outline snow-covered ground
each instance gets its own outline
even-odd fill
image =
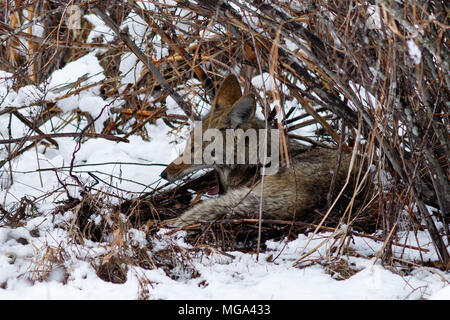
[[[72,138],[55,138],[59,145],[59,149],[38,147],[37,152],[33,148],[11,162],[11,169],[14,173],[12,184],[9,180],[9,166],[3,169],[1,198],[3,207],[8,209],[24,196],[37,200],[39,215],[14,228],[6,226],[0,226],[0,299],[135,299],[141,297],[144,290],[148,291],[145,297],[152,299],[423,299],[450,299],[450,274],[436,269],[417,266],[405,276],[401,268],[390,270],[382,266],[375,258],[382,247],[382,242],[355,236],[349,247],[360,255],[343,255],[339,261],[353,270],[353,275],[343,280],[327,271],[327,266],[310,261],[328,261],[327,253],[330,246],[329,233],[319,233],[313,237],[302,235],[292,242],[268,242],[266,251],[258,256],[239,252],[189,253],[192,268],[198,271],[198,277],[185,276],[186,270],[180,268],[180,278],[169,277],[162,269],[147,270],[136,266],[128,266],[126,283],[116,284],[99,279],[91,262],[115,249],[113,245],[88,241],[78,245],[70,236],[70,232],[59,226],[69,225],[73,216],[72,212],[50,214],[60,200],[65,198],[64,191],[50,192],[61,187],[53,170],[41,171],[46,168],[63,168],[69,165],[77,142]],[[151,141],[144,141],[137,136],[130,136],[130,143],[114,142],[102,139],[91,139],[83,143],[75,156],[76,173],[82,181],[88,181],[87,171],[109,173],[114,176],[109,182],[121,189],[135,192],[148,191],[158,180],[162,166],[143,166],[137,164],[168,164],[178,153],[170,144],[172,137],[166,125],[159,121],[154,125],[147,125]],[[160,230],[160,236],[147,243],[144,225],[141,230],[132,229],[125,235],[126,241],[133,241],[143,248],[168,248],[174,243],[189,252],[189,245],[183,241],[184,231],[164,237],[164,230]],[[429,252],[422,252],[423,261],[437,260],[434,249],[426,232],[419,232],[417,237],[408,233],[397,242],[421,247]],[[1,81],[0,89],[7,93],[10,105],[21,104],[31,98],[20,90],[17,94],[7,88],[7,82]],[[410,261],[421,260],[418,250],[395,247],[394,254]],[[14,137],[24,136],[27,131],[25,125],[13,118]],[[8,115],[2,115],[0,120],[4,124],[1,128],[3,137],[7,137],[7,127]],[[99,101],[91,106],[94,118],[103,106]],[[59,170],[60,179],[68,184],[71,180],[66,171]],[[318,246],[318,250],[299,263],[295,260]],[[89,93],[84,98],[76,97],[74,103],[88,99]],[[76,198],[78,190],[74,187],[70,190]],[[97,94],[94,87],[91,93],[93,98]],[[50,131],[51,127],[43,126],[42,130]],[[5,156],[6,150],[3,145],[1,153]],[[73,131],[74,127],[68,126],[67,132]],[[42,273],[47,274],[43,281]]]
[[[74,153],[78,142],[72,137],[55,138],[60,148],[40,146],[25,152],[0,169],[0,205],[10,211],[25,197],[37,203],[36,214],[13,227],[0,221],[0,299],[135,299],[139,298],[160,299],[450,299],[450,273],[418,264],[405,271],[400,265],[391,268],[383,267],[377,256],[382,249],[383,242],[356,236],[348,243],[352,253],[342,255],[337,259],[329,255],[332,238],[330,233],[300,235],[293,241],[267,241],[267,249],[258,255],[249,253],[189,250],[191,246],[185,242],[183,231],[166,236],[163,228],[157,236],[148,240],[146,227],[127,230],[122,239],[150,252],[149,257],[158,249],[172,248],[174,244],[189,257],[189,267],[175,268],[172,272],[179,272],[177,277],[168,275],[160,268],[150,269],[128,265],[125,282],[119,285],[99,279],[93,264],[115,250],[114,243],[86,241],[82,243],[71,238],[70,230],[63,227],[70,225],[74,214],[70,211],[52,214],[59,202],[68,198],[60,182],[74,184],[74,180],[69,176],[68,169],[74,155],[74,174],[84,183],[93,180],[87,173],[92,172],[117,189],[102,183],[95,187],[106,191],[110,188],[124,197],[131,197],[150,190],[161,183],[159,176],[163,166],[175,158],[180,149],[171,143],[177,138],[160,119],[155,124],[145,126],[151,138],[148,142],[135,135],[129,137],[129,143],[109,141],[104,139],[90,139],[82,143],[80,150]],[[12,90],[12,75],[0,70],[0,108],[30,106],[19,110],[26,116],[38,109],[31,106],[41,100],[52,100],[67,114],[77,108],[99,118],[96,129],[108,118],[110,108],[120,106],[120,101],[102,99],[99,95],[100,84],[63,99],[57,99],[69,93],[63,86],[81,79],[80,87],[93,84],[105,78],[94,51],[54,72],[41,86],[26,86],[16,91]],[[416,235],[405,231],[396,242],[422,248],[422,251],[394,246],[394,255],[406,261],[438,261],[435,251],[427,232],[419,231]],[[19,138],[29,134],[29,128],[15,117],[6,113],[0,116],[0,139]],[[125,75],[123,83],[132,83],[142,67],[133,55],[123,57],[120,69]],[[350,274],[342,278],[330,271],[330,262],[342,265]],[[61,118],[59,124],[53,119],[39,129],[49,134],[52,129],[63,125],[65,119]],[[82,122],[77,129],[75,121],[57,132],[74,132],[85,126]],[[89,16],[96,26],[93,32],[110,32],[93,16]],[[10,154],[6,143],[0,146],[0,159]],[[78,197],[79,189],[75,185],[67,188],[73,197]],[[166,102],[172,114],[178,111],[169,97]],[[297,260],[309,251],[313,252],[301,261]],[[255,77],[253,82],[256,87],[261,79]],[[197,274],[193,278],[189,274],[193,269]],[[137,30],[135,37],[143,30]]]
[[[372,257],[381,249],[382,243],[356,237],[350,247],[359,253],[360,257],[344,256],[339,262],[349,266],[355,273],[347,279],[342,280],[328,272],[326,267],[310,261],[326,259],[326,250],[329,244],[325,243],[303,262],[294,266],[301,253],[319,246],[329,234],[319,234],[305,247],[310,238],[302,234],[292,242],[268,242],[266,251],[256,259],[256,254],[246,254],[239,252],[190,254],[190,265],[199,273],[197,277],[183,276],[189,272],[180,267],[179,278],[170,277],[161,269],[148,270],[129,265],[126,283],[116,284],[99,279],[91,262],[114,248],[101,243],[87,241],[82,245],[73,243],[65,230],[54,226],[68,218],[58,214],[54,217],[39,217],[32,219],[21,228],[0,228],[0,299],[138,299],[146,289],[146,298],[153,299],[307,299],[449,299],[450,275],[437,269],[416,266],[407,276],[385,268]],[[183,243],[183,231],[168,237],[155,240],[150,247],[166,248],[174,243],[187,250],[189,246]],[[143,231],[132,230],[129,241],[136,241],[145,248],[148,244]],[[49,272],[44,281],[32,281],[45,271]],[[40,231],[37,237],[29,233],[37,227]],[[418,255],[414,250],[407,249],[406,255]],[[434,250],[430,245],[423,245],[423,249]],[[58,263],[54,261],[58,257],[64,261]],[[402,250],[398,247],[397,254]]]

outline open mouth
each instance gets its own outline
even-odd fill
[[[183,186],[184,190],[190,189],[198,193],[206,194],[212,196],[225,193],[226,189],[223,185],[221,181],[219,172],[214,169],[205,173],[199,172],[197,176],[184,184]]]
[[[219,175],[217,171],[215,170],[214,169],[215,182],[216,182],[212,189],[207,192],[208,195],[217,195],[223,193],[223,189],[224,189],[221,184]]]

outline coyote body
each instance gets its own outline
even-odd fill
[[[225,216],[234,217],[247,217],[258,218],[261,202],[262,204],[262,215],[264,219],[300,220],[304,216],[325,205],[331,182],[338,158],[338,151],[324,148],[309,149],[302,145],[293,141],[286,141],[290,154],[288,166],[282,157],[275,159],[281,163],[276,174],[265,175],[262,182],[262,163],[225,163],[221,160],[211,164],[194,160],[196,154],[207,149],[207,142],[195,148],[192,133],[191,138],[186,148],[184,155],[188,155],[189,161],[182,161],[181,157],[172,162],[160,175],[164,178],[173,182],[192,172],[206,168],[216,169],[217,185],[213,193],[220,193],[219,197],[200,203],[169,223],[173,226],[181,226],[201,221],[213,221]],[[255,118],[255,98],[250,95],[242,96],[241,90],[236,78],[228,75],[220,87],[211,111],[201,122],[203,131],[213,128],[224,134],[226,129],[240,129],[244,134],[250,130],[256,130],[266,128],[265,122]],[[336,179],[337,187],[342,186],[347,176],[351,156],[343,152]],[[259,139],[258,144],[266,143],[267,147],[267,154],[276,155],[281,154],[268,139],[263,141]],[[228,154],[215,150],[216,159],[224,159]]]

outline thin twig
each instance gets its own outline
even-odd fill
[[[0,140],[0,144],[7,144],[16,143],[24,141],[41,141],[39,140],[67,137],[79,137],[81,132],[74,132],[72,133],[59,133],[43,134],[32,136],[26,136],[19,138],[8,139],[4,139]],[[125,138],[119,137],[112,135],[108,135],[97,133],[83,133],[83,137],[92,138],[100,138],[112,141],[123,142],[129,143],[129,140]]]
[[[103,11],[97,7],[93,8],[94,13],[98,15],[116,34],[127,46],[146,66],[151,72],[157,81],[161,86],[165,92],[173,98],[188,117],[192,117],[196,118],[192,112],[192,107],[168,84],[166,80],[152,62],[132,40],[129,36],[125,31],[121,31],[115,22]]]

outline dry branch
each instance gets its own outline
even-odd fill
[[[120,30],[120,29],[117,25],[107,14],[97,7],[94,7],[93,10],[116,34],[127,46],[144,64],[151,72],[157,81],[162,87],[165,92],[173,98],[188,117],[192,117],[192,107],[186,102],[183,99],[167,82],[163,76],[152,62],[131,39],[126,32]]]
[[[377,257],[389,251],[399,229],[392,228],[407,210],[411,220],[409,228],[427,228],[443,266],[449,263],[448,247],[450,216],[449,154],[450,148],[449,128],[450,74],[449,24],[446,1],[393,1],[380,0],[349,6],[345,2],[320,0],[315,2],[214,0],[178,1],[173,6],[157,1],[151,2],[153,10],[149,10],[135,1],[111,0],[107,2],[95,1],[77,1],[73,3],[96,14],[116,35],[116,39],[103,43],[86,41],[90,26],[83,30],[84,36],[74,37],[64,24],[64,6],[54,9],[36,1],[27,2],[13,8],[10,21],[0,22],[0,53],[0,64],[14,75],[14,90],[34,82],[28,71],[36,67],[36,82],[89,51],[102,49],[98,56],[107,79],[80,88],[83,78],[62,88],[71,90],[53,101],[39,101],[42,110],[35,119],[27,118],[22,111],[32,107],[27,105],[18,108],[6,107],[0,110],[0,116],[13,115],[37,135],[0,140],[0,144],[7,144],[9,154],[0,162],[0,167],[45,139],[55,146],[57,137],[101,138],[126,142],[126,137],[138,134],[145,136],[146,123],[161,118],[173,129],[189,120],[203,105],[195,99],[189,100],[176,91],[198,96],[203,102],[211,103],[214,92],[214,82],[232,72],[239,76],[245,91],[258,97],[266,121],[277,125],[285,133],[315,121],[318,129],[313,137],[288,134],[290,138],[309,142],[319,147],[328,147],[335,142],[344,151],[371,155],[365,163],[378,176],[377,217],[382,221],[377,224],[388,237]],[[101,134],[90,133],[94,118],[79,111],[63,114],[56,104],[60,100],[83,92],[99,85],[102,99],[120,99],[120,107],[110,108],[111,116]],[[188,189],[179,188],[173,193],[147,194],[151,198],[139,197],[125,204],[130,208],[139,207],[139,201],[146,202],[138,215],[147,217],[157,210],[178,214],[191,205]],[[122,83],[122,75],[119,69],[121,58],[131,51],[146,67],[135,84]],[[55,132],[73,122],[85,119],[90,123],[82,132],[44,134],[39,126],[51,119],[62,123]],[[140,43],[133,40],[127,30],[121,28],[125,19],[132,18],[135,13],[150,27]],[[264,74],[270,75],[276,85],[267,92],[261,92],[251,80]],[[168,96],[173,98],[186,115],[167,114],[164,102]],[[351,214],[346,208],[341,218],[352,224],[355,216],[371,207],[368,201]],[[158,45],[167,52],[160,60],[150,56],[155,37],[159,38]],[[35,11],[30,16],[31,22],[20,25],[19,15],[34,6]],[[379,22],[369,26],[369,8],[379,10]],[[45,24],[42,36],[33,35],[30,30],[36,23]],[[263,221],[268,224],[300,227],[301,222]],[[258,222],[251,220],[229,221],[235,225]],[[314,120],[300,123],[306,115],[311,115]],[[323,225],[309,224],[321,230],[328,230]],[[292,115],[301,108],[305,111],[300,116]],[[348,235],[343,231],[340,235],[341,243]],[[279,115],[284,115],[279,124],[274,118]],[[357,145],[363,139],[370,147]],[[192,86],[192,77],[200,80]],[[269,110],[276,100],[276,108]],[[354,199],[351,193],[350,207]]]
[[[106,135],[97,133],[83,132],[85,133],[76,132],[71,133],[59,133],[43,134],[32,136],[26,136],[19,138],[8,139],[4,139],[0,140],[0,144],[5,144],[16,143],[26,141],[38,141],[46,139],[58,138],[65,137],[81,137],[79,136],[90,138],[100,138],[112,141],[129,143],[129,140],[125,138],[119,137],[112,135]]]
[[[325,231],[334,232],[340,229],[318,225],[311,223],[307,223],[299,221],[289,221],[269,219],[262,219],[261,222],[265,224],[286,225],[290,225],[311,228],[318,228]],[[214,224],[226,224],[259,223],[260,219],[243,218],[245,219],[220,219],[212,223]],[[211,224],[211,222],[202,222],[200,223],[192,224],[184,227],[176,228],[166,233],[170,235],[180,231],[185,230],[198,229],[199,227]],[[352,236],[366,238],[385,243],[387,240],[382,238],[367,234],[361,233],[353,233]],[[429,250],[424,248],[408,245],[393,241],[392,244],[401,247],[419,251],[424,252],[429,252]]]

